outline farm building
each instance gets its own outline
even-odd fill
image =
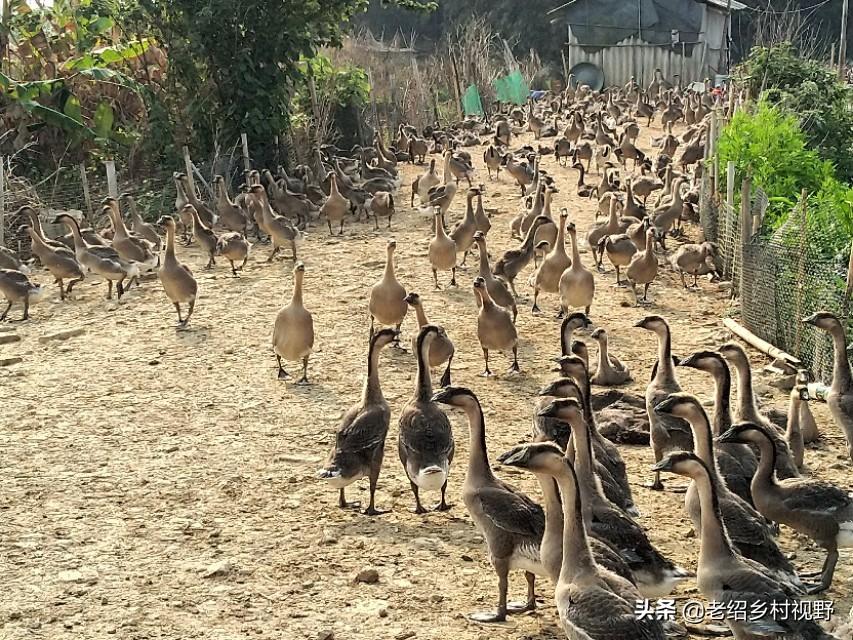
[[[699,81],[726,73],[728,66],[728,36],[730,29],[731,11],[742,10],[747,6],[736,0],[572,0],[552,10],[555,21],[566,22],[568,35],[565,52],[566,68],[582,78],[598,78],[606,85],[627,83],[633,75],[641,85],[646,86],[653,78],[655,69],[661,69],[667,79],[672,80],[678,75],[682,83]]]

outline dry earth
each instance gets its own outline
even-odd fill
[[[269,343],[274,316],[292,288],[291,261],[265,264],[267,247],[257,247],[243,276],[233,279],[222,265],[207,273],[197,248],[179,251],[200,277],[200,297],[190,330],[176,332],[174,311],[155,280],[129,293],[119,306],[103,301],[104,286],[87,279],[70,303],[53,299],[34,308],[31,322],[5,327],[21,336],[20,342],[0,346],[0,358],[21,357],[23,362],[0,368],[3,421],[0,434],[0,574],[6,593],[0,604],[0,638],[257,638],[416,639],[561,638],[549,583],[540,580],[541,609],[494,627],[470,624],[462,614],[494,606],[497,586],[481,540],[458,498],[469,444],[463,416],[453,414],[458,456],[450,473],[451,512],[414,516],[407,480],[396,456],[396,414],[414,390],[414,357],[387,349],[381,357],[381,380],[394,414],[377,500],[390,513],[374,518],[336,508],[336,492],[314,478],[343,411],[359,398],[365,367],[368,288],[381,276],[387,231],[368,224],[349,224],[343,238],[329,238],[324,227],[313,227],[300,252],[307,266],[305,303],[314,313],[318,341],[310,369],[313,385],[299,388],[279,381]],[[445,326],[458,347],[453,382],[475,389],[485,409],[491,458],[529,437],[532,399],[551,376],[549,358],[557,353],[559,323],[551,317],[557,298],[545,295],[546,315],[531,316],[526,271],[519,277],[524,303],[519,319],[521,375],[484,380],[470,284],[474,271],[460,272],[460,288],[434,292],[427,260],[428,218],[403,204],[416,168],[407,166],[392,233],[398,241],[398,275],[407,288],[422,293],[429,318]],[[625,305],[628,295],[613,287],[613,271],[598,276],[593,321],[609,328],[613,351],[630,365],[638,382],[630,390],[640,394],[656,355],[651,335],[630,326],[649,311],[669,318],[678,355],[716,346],[729,337],[720,321],[730,308],[726,293],[706,281],[699,292],[684,291],[668,269],[653,286],[650,311]],[[653,541],[680,564],[695,569],[698,549],[679,496],[643,490],[652,453],[646,447],[622,447],[644,523]],[[827,439],[806,454],[814,475],[853,487],[851,467],[842,455],[842,439],[822,404],[814,409]],[[519,207],[518,191],[506,177],[490,183],[480,169],[494,226],[489,238],[493,255],[511,246],[507,224]],[[575,171],[557,168],[550,157],[544,163],[562,186],[553,211],[567,206],[582,232],[593,222],[593,205],[574,196]],[[845,613],[853,602],[851,553],[843,552],[830,597]],[[822,552],[783,528],[781,543],[802,564],[817,567]],[[710,399],[709,378],[680,371],[684,388]],[[503,469],[498,473],[534,496],[539,494],[533,477]],[[783,408],[788,399],[758,375],[763,402]],[[377,584],[357,584],[353,578],[364,568],[378,571]],[[42,341],[41,337],[77,327],[83,335]],[[512,575],[510,598],[524,595],[524,580]],[[366,480],[348,490],[353,499],[367,500]],[[681,599],[696,595],[694,582],[677,592]],[[407,340],[416,326],[412,313],[403,325]],[[456,197],[453,221],[464,211],[464,197]],[[509,363],[496,354],[495,371]]]

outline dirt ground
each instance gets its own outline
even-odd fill
[[[373,231],[373,223],[348,224],[343,238],[330,238],[324,226],[313,226],[299,252],[307,267],[305,302],[314,315],[317,340],[310,366],[311,386],[298,387],[278,381],[270,341],[274,317],[292,289],[292,261],[266,264],[267,246],[256,246],[246,272],[234,279],[221,263],[209,273],[196,247],[179,251],[199,277],[200,297],[189,331],[175,331],[175,314],[156,280],[130,292],[118,306],[103,300],[105,286],[89,278],[77,289],[75,299],[61,304],[57,295],[33,309],[31,321],[2,328],[20,335],[21,341],[0,346],[0,358],[22,357],[22,362],[0,368],[3,420],[0,436],[0,577],[6,593],[0,602],[0,638],[295,638],[455,640],[561,638],[550,584],[539,580],[540,610],[488,628],[468,622],[463,614],[495,606],[497,585],[482,542],[459,499],[469,446],[463,415],[452,413],[457,449],[449,489],[452,511],[415,516],[408,483],[396,455],[397,414],[414,390],[414,356],[387,349],[381,357],[381,384],[394,413],[376,505],[391,512],[374,518],[338,509],[336,491],[315,478],[343,412],[360,397],[365,368],[368,288],[382,275],[386,237],[397,238],[398,277],[408,290],[421,293],[429,319],[444,326],[457,345],[453,383],[473,388],[484,406],[491,458],[529,438],[532,404],[538,389],[553,376],[549,359],[559,351],[556,296],[545,294],[542,316],[531,316],[527,269],[517,280],[523,300],[519,320],[521,375],[483,379],[471,283],[475,270],[460,271],[460,288],[435,292],[426,256],[429,218],[407,206],[408,184],[423,168],[406,166],[393,229]],[[677,355],[717,346],[730,337],[720,322],[730,309],[727,291],[703,281],[700,291],[683,291],[676,275],[666,268],[652,288],[649,309],[630,307],[611,270],[596,276],[597,293],[591,319],[609,330],[612,351],[629,364],[637,381],[629,390],[641,394],[656,355],[652,335],[630,326],[649,312],[669,319]],[[648,447],[621,447],[650,538],[681,565],[695,569],[698,549],[679,495],[643,490],[652,456]],[[514,245],[507,226],[520,205],[518,190],[503,173],[499,181],[488,181],[479,148],[472,149],[494,224],[488,240],[493,256]],[[806,454],[814,475],[853,488],[853,474],[825,405],[813,405],[826,440]],[[566,205],[583,236],[593,221],[593,203],[575,196],[575,171],[557,167],[550,156],[543,161],[561,186],[553,212]],[[826,596],[845,614],[853,603],[851,553],[843,552],[832,588]],[[800,565],[819,568],[822,551],[783,528],[781,543]],[[784,408],[788,399],[759,372],[756,382],[764,403]],[[710,378],[679,370],[684,389],[711,398]],[[538,486],[531,475],[500,468],[498,474],[538,499]],[[525,586],[521,574],[511,576],[510,598],[521,599]],[[355,575],[374,568],[380,576],[376,584],[354,583]],[[366,479],[349,489],[350,499],[368,499]],[[84,333],[62,340],[41,338],[76,327]],[[679,599],[697,596],[694,582],[688,582],[676,594]],[[465,211],[461,194],[452,205],[451,224]],[[403,326],[406,342],[417,326],[412,313]],[[510,361],[496,353],[493,368],[503,372]],[[754,366],[767,364],[756,354]]]

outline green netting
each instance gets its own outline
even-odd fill
[[[493,84],[495,90],[496,98],[499,102],[510,103],[518,105],[522,105],[526,103],[530,93],[529,88],[520,71],[517,70],[504,77],[496,79]]]
[[[474,115],[480,116],[484,114],[483,108],[479,92],[476,86],[472,84],[467,89],[462,98],[462,103],[465,115],[467,116]]]

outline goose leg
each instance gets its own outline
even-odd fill
[[[303,356],[303,369],[301,378],[296,383],[300,385],[305,385],[309,384],[309,381],[307,375],[308,364],[309,360],[309,356]]]
[[[508,560],[503,559],[493,561],[493,565],[498,576],[499,600],[496,612],[481,612],[469,614],[468,618],[474,622],[487,623],[496,623],[506,621],[507,609],[507,603],[508,577],[509,565]]]
[[[279,248],[273,241],[273,249],[269,256],[267,260],[268,263],[272,261],[279,250]]]
[[[334,233],[332,229],[331,221],[328,219],[327,218],[327,223],[329,230],[330,236],[334,236]]]
[[[344,226],[344,222],[346,222],[342,219],[340,224],[339,235],[343,235]]]
[[[441,489],[441,502],[436,506],[435,511],[447,511],[451,509],[451,505],[447,503],[446,499],[447,479]]]
[[[345,489],[340,487],[339,494],[339,508],[343,509],[356,508],[360,508],[360,502],[347,502],[345,498]]]
[[[691,285],[695,288],[698,288],[698,272],[696,273],[694,273],[694,278],[693,285]]]
[[[237,277],[237,270],[233,261],[229,259],[229,262],[231,266],[232,274],[235,277]]]
[[[435,290],[440,290],[441,288],[438,281],[437,273],[437,269],[434,268],[432,269],[433,273],[435,286]]]
[[[374,460],[369,476],[370,490],[370,499],[368,507],[364,512],[365,515],[374,516],[382,514],[386,512],[375,509],[375,493],[382,462],[382,455],[385,451],[381,451],[378,456],[378,460]]]
[[[485,369],[480,375],[483,377],[489,377],[493,375],[489,368],[489,362],[488,364],[489,356],[489,352],[487,348],[482,348],[483,352],[485,364]]]
[[[108,279],[107,281],[108,283],[108,292],[106,298],[108,300],[112,299],[113,281]]]
[[[452,267],[452,277],[450,282],[450,286],[456,287],[457,286],[456,275],[456,267]]]
[[[192,315],[194,310],[195,300],[196,299],[192,299],[189,303],[189,307],[187,315],[183,321],[183,326],[185,327],[187,326]]]
[[[72,291],[73,286],[83,281],[85,279],[82,277],[78,278],[71,281],[69,283],[66,290],[66,295],[70,295]]]
[[[622,284],[620,274],[620,268],[621,267],[617,266],[615,267],[616,271],[616,286],[621,288]]]
[[[453,358],[452,354],[447,363],[446,369],[442,376],[440,380],[440,384],[442,387],[446,387],[450,386],[451,382],[451,363]]]
[[[24,306],[23,311],[23,315],[20,321],[25,321],[29,319],[29,294],[24,296],[23,304]],[[837,553],[836,558],[837,560]],[[834,569],[834,564],[833,567]]]
[[[830,588],[833,578],[835,569],[839,555],[837,548],[830,548],[821,573],[821,579],[819,583],[808,587],[806,593],[811,595],[823,592]]]
[[[181,317],[181,311],[179,302],[175,302],[173,303],[177,311],[178,317],[178,327],[183,326],[183,321]]]
[[[401,329],[401,322],[395,326],[396,334],[394,340],[392,344],[393,348],[397,349],[403,352],[406,352],[406,349],[402,345],[400,341]]]
[[[420,515],[428,512],[422,505],[419,498],[419,488],[415,483],[410,480],[411,489],[415,499],[415,504],[414,513]]]
[[[541,310],[538,305],[538,298],[540,291],[538,285],[534,290],[534,296],[533,303],[531,311],[534,313],[539,313]]]
[[[379,229],[378,220],[378,216],[374,214],[375,229],[373,230],[377,230]],[[389,220],[389,228],[390,226],[390,218]]]
[[[125,291],[125,289],[123,285],[124,278],[119,279],[116,283],[117,298],[120,300],[123,295]]]
[[[55,283],[59,285],[60,289],[60,297],[63,302],[65,299],[65,290],[63,280],[62,278],[57,278],[55,282]]]
[[[370,314],[369,338],[370,339],[372,339],[374,335],[375,331],[374,326],[374,316]]]
[[[520,372],[520,368],[518,363],[517,354],[517,346],[514,346],[512,350],[513,352],[513,362],[509,370],[511,372],[516,372],[516,373]]]
[[[528,611],[532,611],[536,609],[535,590],[535,574],[526,571],[525,576],[528,586],[527,603],[509,603],[506,610],[510,613],[522,613]]]
[[[649,289],[650,283],[646,283],[644,286],[643,302],[648,302],[647,294]]]
[[[8,313],[13,304],[10,300],[6,308],[0,317],[0,321],[1,321],[5,320]]]
[[[283,367],[282,362],[281,356],[276,355],[278,367],[278,372],[277,377],[280,379],[285,379],[290,378],[290,376]]]
[[[515,324],[517,319],[518,314],[518,310],[517,306],[513,300],[512,306],[513,320],[513,324]]]
[[[244,270],[246,265],[248,261],[248,254],[244,259],[240,267],[240,271]]]
[[[679,273],[682,284],[684,289],[687,289],[688,287],[685,280],[684,276],[684,272],[679,270]]]

